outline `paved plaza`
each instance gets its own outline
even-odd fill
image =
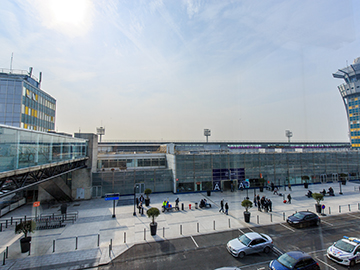
[[[150,220],[146,215],[147,206],[142,216],[136,208],[136,216],[133,216],[134,209],[133,196],[121,196],[116,207],[116,217],[112,218],[113,210],[113,202],[102,199],[95,199],[84,201],[76,201],[68,204],[68,213],[78,212],[78,219],[73,223],[67,223],[65,227],[45,230],[38,230],[31,234],[32,238],[30,253],[21,253],[19,240],[23,235],[14,233],[14,225],[3,226],[0,235],[0,249],[1,259],[0,270],[7,269],[80,269],[94,267],[106,264],[135,244],[173,239],[186,236],[211,233],[238,228],[284,222],[284,218],[296,211],[305,210],[315,211],[315,199],[305,197],[307,190],[301,185],[293,186],[291,191],[282,187],[279,192],[286,196],[290,193],[292,197],[291,204],[283,204],[284,196],[274,195],[269,189],[262,192],[255,190],[259,194],[272,200],[272,212],[259,212],[256,207],[250,208],[251,216],[250,223],[245,223],[243,216],[244,209],[241,205],[241,201],[248,195],[253,201],[254,189],[240,191],[212,192],[210,197],[205,193],[174,194],[170,193],[150,194],[151,202],[150,207],[156,207],[160,209],[163,201],[168,199],[173,205],[177,197],[180,199],[180,211],[162,212],[156,219],[158,226],[157,235],[151,237],[149,229]],[[348,182],[340,187],[343,195],[339,195],[340,189],[339,183],[312,184],[308,188],[313,192],[319,192],[332,186],[335,191],[335,197],[326,196],[322,202],[325,206],[324,214],[329,215],[359,211],[360,203],[359,182]],[[32,205],[25,205],[1,217],[0,222],[11,217],[34,216],[35,211]],[[37,214],[60,214],[60,204],[51,206],[45,205],[38,207]],[[204,197],[212,204],[212,208],[200,209],[195,208],[195,203],[199,203]],[[229,215],[219,213],[220,202],[223,198],[229,205]],[[8,257],[3,265],[7,246],[8,248]],[[183,205],[185,210],[181,210]]]

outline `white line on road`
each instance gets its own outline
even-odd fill
[[[293,232],[295,232],[295,230],[289,227],[284,225],[285,224],[279,223],[280,225],[292,231]]]
[[[321,220],[321,223],[323,223],[327,224],[331,226],[335,226],[334,225],[330,223],[323,220]]]
[[[335,268],[325,262],[317,257],[316,258],[316,259],[325,265],[331,268],[332,269],[337,270],[337,268]]]
[[[347,213],[347,215],[348,215],[355,218],[360,219],[360,217]]]
[[[243,234],[246,234],[239,228],[238,230]]]
[[[199,247],[197,243],[194,239],[193,236],[190,236],[197,248]]]

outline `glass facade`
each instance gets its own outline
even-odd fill
[[[54,130],[55,126],[56,100],[52,97],[40,89],[40,84],[32,77],[26,74],[26,71],[17,72],[20,74],[6,72],[1,69],[0,76],[0,122],[1,124],[33,130],[43,131]]]
[[[259,178],[264,178],[268,184],[272,182],[276,185],[302,184],[305,180],[310,183],[333,181],[338,181],[341,174],[345,175],[348,180],[354,179],[358,179],[360,170],[359,157],[359,152],[356,150],[345,150],[343,151],[325,151],[273,153],[245,153],[237,154],[233,153],[223,154],[175,154],[176,164],[174,172],[176,180],[176,192],[188,192],[204,190],[210,189],[214,189],[214,183],[219,181],[217,174],[220,171],[224,171],[223,175],[220,179],[220,186],[223,190],[230,188],[231,182],[236,186],[245,179],[249,179],[250,183],[250,187],[259,187]],[[244,175],[240,173],[243,169]]]
[[[54,134],[32,131],[0,125],[0,172],[8,171],[23,168],[56,162],[87,157],[87,140]]]

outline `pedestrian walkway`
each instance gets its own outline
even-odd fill
[[[274,195],[269,189],[262,192],[255,190],[259,194],[272,200],[272,212],[259,212],[257,207],[253,206],[250,210],[251,214],[250,223],[245,223],[243,215],[244,209],[241,205],[241,201],[247,196],[253,201],[254,189],[230,192],[212,192],[210,197],[205,193],[174,194],[170,193],[152,194],[150,207],[157,207],[160,211],[163,200],[167,200],[174,205],[176,198],[180,199],[180,211],[162,212],[155,220],[158,224],[157,235],[151,237],[149,227],[150,220],[146,215],[147,206],[142,216],[136,208],[136,217],[134,214],[133,196],[122,196],[116,207],[116,217],[112,219],[113,209],[113,202],[102,199],[94,199],[86,201],[77,201],[69,204],[67,212],[78,212],[78,218],[74,223],[70,223],[63,227],[45,230],[38,230],[31,234],[32,238],[30,253],[21,253],[19,239],[23,236],[14,233],[14,225],[3,226],[0,235],[0,251],[1,257],[0,270],[7,269],[81,269],[106,264],[135,244],[179,238],[186,236],[211,233],[218,231],[284,222],[285,218],[296,211],[307,210],[315,212],[315,199],[305,197],[307,190],[301,185],[293,186],[291,191],[281,186],[279,192],[285,196]],[[322,202],[325,206],[324,214],[333,215],[349,212],[359,211],[360,203],[359,188],[360,184],[355,182],[349,182],[341,186],[337,183],[315,184],[308,186],[312,192],[319,192],[332,186],[335,191],[335,197],[326,196]],[[29,217],[35,214],[33,205],[26,205],[2,217],[0,221],[12,217]],[[59,214],[61,205],[55,205],[50,207],[40,205],[37,210],[37,214]],[[221,199],[229,204],[229,215],[219,213]],[[194,204],[200,202],[204,197],[213,207],[196,209]],[[284,204],[283,201],[290,192],[292,199],[291,204]],[[8,257],[3,264],[7,246],[8,248]],[[343,194],[339,195],[340,187]]]

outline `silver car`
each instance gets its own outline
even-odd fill
[[[249,254],[262,252],[269,253],[273,247],[273,241],[268,235],[260,233],[253,232],[249,232],[242,235],[237,238],[230,240],[227,244],[227,249],[234,257],[238,257],[243,258],[244,256]]]

